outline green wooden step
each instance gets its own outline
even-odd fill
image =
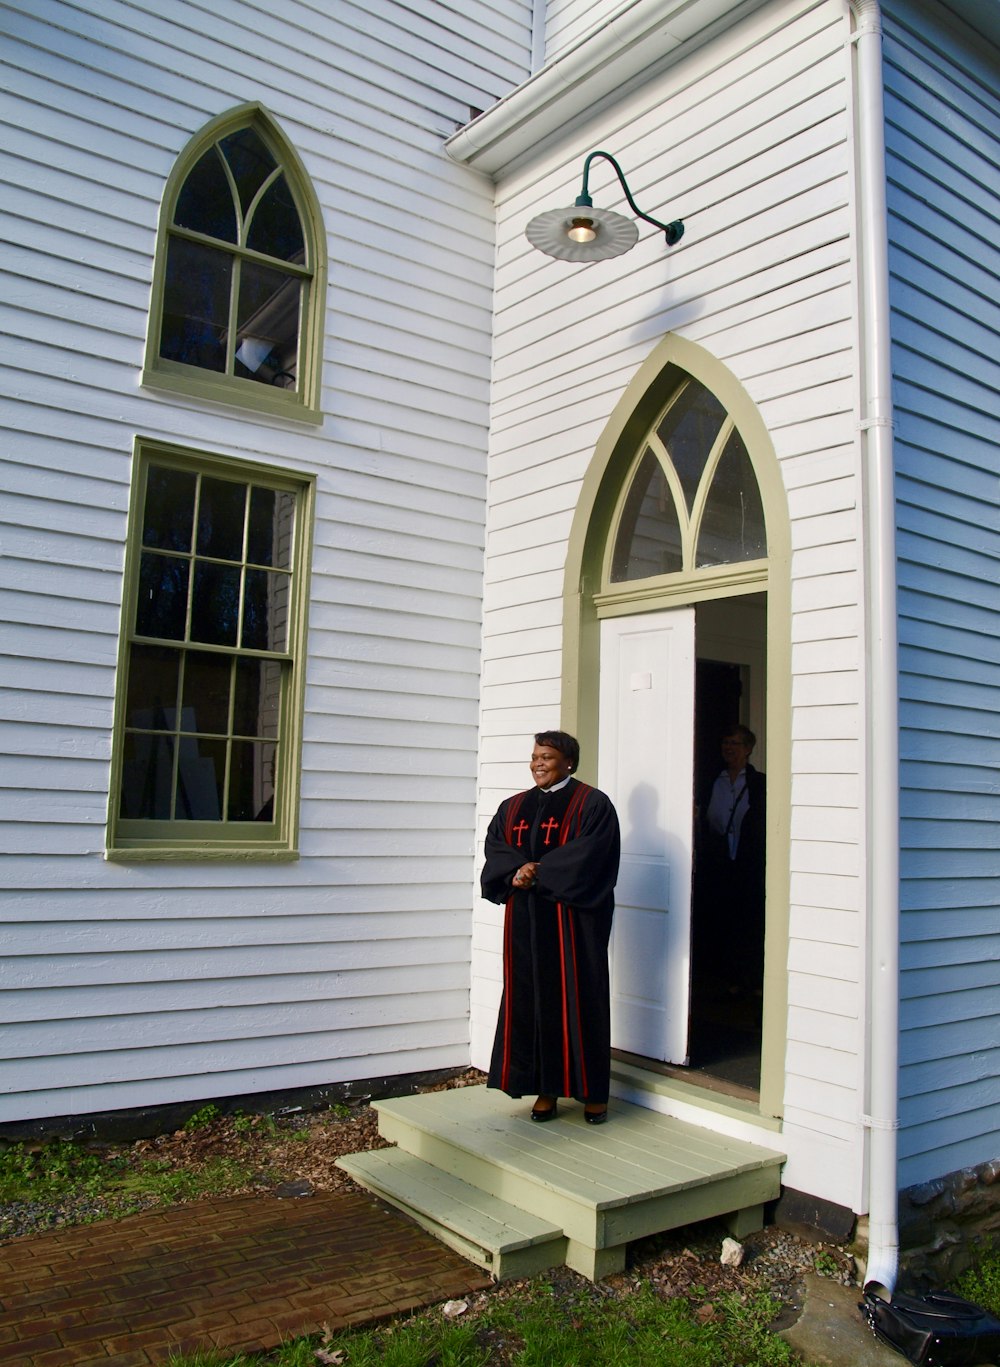
[[[479,1086],[377,1101],[380,1134],[417,1158],[510,1205],[532,1213],[563,1231],[567,1238],[567,1263],[585,1276],[600,1277],[623,1268],[627,1243],[638,1238],[712,1217],[725,1217],[738,1237],[761,1225],[764,1204],[779,1195],[783,1154],[614,1099],[609,1124],[595,1128],[584,1124],[582,1106],[561,1102],[557,1120],[539,1127],[528,1119],[529,1104]]]
[[[566,1262],[567,1241],[560,1228],[500,1199],[490,1196],[447,1172],[422,1161],[397,1147],[344,1156],[336,1163],[356,1181],[408,1215],[445,1244],[489,1271],[496,1280],[529,1276]]]

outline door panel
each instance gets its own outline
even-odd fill
[[[622,825],[622,863],[616,896],[615,924],[612,939],[612,1040],[614,1047],[655,1059],[682,1064],[687,1062],[690,973],[694,668],[694,608],[684,607],[667,612],[609,619],[601,623],[600,740],[599,785],[615,802]]]

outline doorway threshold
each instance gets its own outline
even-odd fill
[[[639,1070],[708,1091],[730,1099],[748,1103],[756,1109],[760,1098],[759,1089],[746,1086],[714,1075],[697,1067],[673,1065],[612,1048],[612,1058]]]
[[[709,1120],[710,1116],[718,1117],[726,1133],[758,1143],[770,1144],[767,1132],[781,1134],[782,1117],[762,1112],[759,1094],[754,1090],[711,1079],[712,1086],[704,1085],[704,1078],[692,1076],[693,1069],[674,1066],[616,1049],[612,1049],[612,1094],[695,1123],[716,1129],[716,1120]],[[704,1120],[697,1120],[698,1112],[704,1113]]]

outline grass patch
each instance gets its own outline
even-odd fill
[[[200,1355],[171,1357],[171,1367],[311,1367],[315,1362],[355,1367],[513,1367],[702,1367],[789,1367],[796,1359],[786,1344],[768,1331],[779,1307],[769,1296],[720,1296],[714,1304],[695,1310],[685,1298],[662,1299],[648,1283],[620,1299],[589,1287],[573,1293],[561,1293],[544,1277],[513,1290],[482,1297],[467,1319],[447,1321],[437,1307],[403,1320],[314,1339],[294,1339],[272,1353],[249,1357]]]
[[[209,1103],[192,1113],[184,1123],[183,1128],[188,1132],[209,1128],[221,1115],[220,1108],[213,1103]]]
[[[989,1240],[981,1249],[973,1266],[956,1281],[954,1289],[958,1294],[990,1311],[1000,1317],[1000,1244],[995,1240]]]
[[[159,1202],[176,1202],[190,1200],[207,1193],[219,1193],[244,1185],[250,1175],[249,1169],[235,1160],[215,1157],[196,1170],[172,1168],[155,1160],[141,1165],[134,1171],[109,1185],[106,1193],[109,1197],[120,1196],[124,1198],[154,1198]]]
[[[179,1167],[151,1155],[138,1155],[131,1151],[93,1150],[64,1140],[42,1145],[13,1144],[0,1148],[0,1204],[8,1206],[31,1203],[59,1209],[85,1202],[93,1203],[96,1218],[128,1214],[145,1207],[193,1199],[205,1193],[219,1193],[244,1186],[252,1174],[248,1165],[227,1157],[211,1157],[196,1167]],[[5,1232],[0,1218],[0,1233]]]
[[[125,1160],[107,1158],[64,1140],[33,1148],[20,1143],[0,1148],[0,1201],[61,1201],[74,1196],[98,1194],[108,1182],[119,1178],[125,1166]]]

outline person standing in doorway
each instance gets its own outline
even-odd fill
[[[485,898],[506,905],[503,947],[503,991],[488,1083],[515,1098],[537,1093],[530,1115],[538,1123],[556,1118],[559,1098],[571,1097],[584,1104],[584,1120],[593,1125],[606,1121],[610,1079],[610,997],[608,951],[620,854],[619,822],[609,797],[572,777],[579,763],[579,746],[575,738],[559,730],[537,733],[530,764],[534,787],[503,801],[491,823],[485,841],[486,860],[480,883]]]
[[[699,910],[707,922],[702,932],[711,928],[710,944],[722,977],[732,989],[747,993],[761,989],[763,975],[766,779],[749,761],[757,739],[750,729],[738,724],[725,733],[720,743],[724,768],[715,779],[704,810],[698,850]]]

